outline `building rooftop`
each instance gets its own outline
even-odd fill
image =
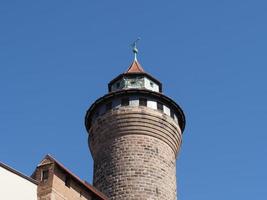
[[[38,184],[38,182],[30,177],[26,175],[25,175],[22,173],[7,165],[1,162],[0,163],[0,167],[1,167],[21,177],[35,184]]]
[[[104,194],[99,191],[94,187],[86,181],[82,180],[76,175],[68,169],[60,162],[57,160],[52,156],[48,154],[47,154],[43,160],[49,160],[55,163],[58,168],[59,168],[67,175],[77,182],[79,185],[84,187],[96,197],[101,200],[108,200],[108,199]],[[37,165],[39,166],[43,165],[41,164],[42,165]]]

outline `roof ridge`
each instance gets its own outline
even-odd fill
[[[21,177],[37,185],[38,183],[39,182],[29,176],[27,175],[26,175],[20,171],[0,161],[0,167],[1,167]]]

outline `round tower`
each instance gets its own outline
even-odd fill
[[[176,200],[176,159],[181,143],[182,137],[182,133],[185,127],[185,117],[181,108],[170,98],[162,94],[162,84],[156,79],[144,71],[137,60],[135,54],[135,59],[126,72],[121,74],[111,81],[108,86],[109,93],[100,98],[93,103],[87,112],[85,119],[85,123],[89,136],[88,140],[89,146],[94,162],[94,172],[93,185],[106,195],[112,200],[124,200],[143,199]]]

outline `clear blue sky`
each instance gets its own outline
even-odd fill
[[[221,200],[230,199],[237,200],[266,199],[267,193],[267,133],[266,129],[267,119],[267,63],[266,59],[267,45],[267,2],[263,0],[234,0],[216,1],[212,0],[162,1],[127,1],[123,0],[113,1],[91,1],[41,0],[23,1],[0,0],[0,160],[29,175],[45,154],[50,153],[83,179],[92,180],[92,160],[87,145],[87,136],[84,126],[84,114],[93,101],[107,92],[107,83],[117,75],[127,69],[133,58],[129,45],[138,36],[142,38],[139,44],[139,61],[147,71],[163,82],[164,93],[177,101],[184,110],[187,118],[187,126],[185,130],[183,143],[177,164],[178,187],[180,200]]]

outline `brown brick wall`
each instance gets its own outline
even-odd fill
[[[118,108],[107,113],[97,119],[92,126],[90,130],[90,147],[94,160],[94,186],[112,199],[116,200],[147,199],[176,200],[176,158],[181,142],[181,130],[172,118],[156,110],[145,107],[134,107],[128,106]]]
[[[55,163],[50,161],[50,162],[45,163],[45,162],[39,166],[36,170],[34,174],[34,179],[36,179],[39,183],[37,189],[38,200],[92,200],[92,193],[87,191],[89,190],[85,188],[85,187],[73,179],[70,179],[70,183],[69,187],[65,185],[66,172],[65,174],[64,171],[60,170]],[[47,170],[48,168],[49,172],[49,175],[47,180],[43,181],[41,179],[41,174],[43,170]]]
[[[52,194],[53,200],[90,200],[92,199],[91,194],[88,193],[84,188],[85,187],[80,186],[77,182],[72,179],[70,179],[70,185],[68,188],[65,184],[65,182],[66,174],[57,168],[55,168],[55,174],[53,180],[53,185]]]

